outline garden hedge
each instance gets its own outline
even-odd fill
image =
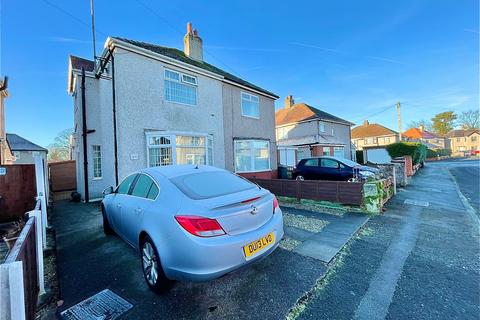
[[[427,152],[428,148],[424,145],[420,143],[416,142],[399,142],[397,143],[391,144],[386,147],[387,151],[392,158],[400,157],[408,155],[412,157],[413,164],[418,164],[424,162],[427,156]]]

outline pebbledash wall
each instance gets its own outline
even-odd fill
[[[200,74],[173,66],[117,48],[115,52],[115,70],[117,117],[117,140],[122,143],[118,144],[119,176],[120,180],[130,173],[148,166],[146,138],[146,132],[156,132],[160,133],[172,132],[206,134],[213,136],[213,165],[225,169],[225,160],[222,97],[222,85],[220,81]],[[165,101],[164,92],[164,69],[188,73],[196,76],[198,85],[196,106],[185,105]]]
[[[246,140],[250,139],[267,140],[269,143],[269,155],[270,169],[256,172],[242,172],[238,174],[248,178],[252,177],[261,178],[276,178],[277,174],[277,160],[275,130],[275,120],[274,116],[275,112],[274,100],[272,99],[248,90],[224,83],[223,86],[223,110],[225,142],[225,160],[226,158],[225,168],[231,171],[235,171],[235,163],[234,146],[235,140]],[[241,94],[242,92],[254,95],[259,97],[259,119],[242,115],[241,102]]]

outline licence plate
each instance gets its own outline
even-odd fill
[[[246,258],[248,258],[256,253],[261,251],[273,244],[275,243],[275,236],[273,232],[272,232],[267,235],[263,237],[244,246],[243,249]]]

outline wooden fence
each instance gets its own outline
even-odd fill
[[[298,199],[306,199],[335,202],[344,204],[359,205],[363,204],[363,183],[357,182],[332,181],[314,180],[309,180],[301,181],[297,180],[275,179],[249,179],[253,182],[279,196],[294,197]]]
[[[35,172],[35,165],[7,165],[1,166],[6,169],[6,175],[0,175],[0,222],[6,222],[15,220],[21,217],[35,205],[35,197],[37,196]]]
[[[76,190],[77,186],[76,175],[76,165],[75,160],[69,160],[71,161],[53,162],[49,163],[50,180],[51,186],[51,191],[56,192],[67,191],[71,191]]]
[[[8,255],[5,261],[5,265],[21,262],[23,269],[23,282],[24,302],[25,306],[24,310],[26,319],[34,319],[39,291],[39,274],[37,273],[38,267],[37,263],[36,218],[34,217],[30,217],[19,236],[14,246]]]

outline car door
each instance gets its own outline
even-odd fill
[[[120,184],[115,191],[111,213],[108,218],[110,223],[113,228],[119,235],[123,236],[122,232],[121,223],[122,218],[121,217],[123,208],[128,201],[129,197],[129,193],[132,187],[132,185],[136,177],[136,173],[126,177]]]
[[[347,181],[351,178],[353,177],[353,169],[350,167],[342,163],[339,163],[339,168],[340,166],[339,172],[340,170],[340,176],[339,180],[343,181]]]
[[[139,233],[142,226],[143,216],[153,202],[156,197],[158,187],[151,177],[145,174],[138,174],[131,191],[129,201],[123,206],[121,215],[122,219],[121,226],[122,232],[126,240],[133,245],[137,245]]]
[[[321,169],[319,175],[319,179],[324,180],[340,180],[340,171],[339,162],[333,159],[327,158],[321,158],[320,161],[320,165]]]
[[[302,172],[301,173],[304,177],[305,179],[310,180],[316,179],[317,172],[318,166],[318,158],[309,158],[311,159],[306,159],[304,163],[303,164]]]

